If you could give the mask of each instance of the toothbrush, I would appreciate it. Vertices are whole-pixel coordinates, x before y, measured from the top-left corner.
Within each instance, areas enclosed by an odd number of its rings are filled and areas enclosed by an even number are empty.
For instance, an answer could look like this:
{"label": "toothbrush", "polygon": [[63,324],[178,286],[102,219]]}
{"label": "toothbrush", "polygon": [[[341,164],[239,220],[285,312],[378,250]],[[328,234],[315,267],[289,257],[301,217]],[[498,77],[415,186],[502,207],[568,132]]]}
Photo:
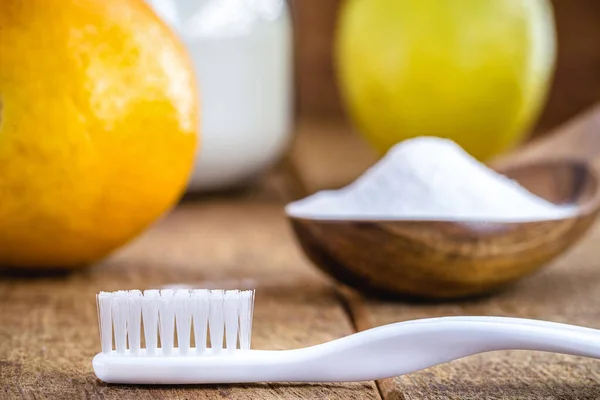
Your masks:
{"label": "toothbrush", "polygon": [[[600,330],[558,323],[518,318],[490,317],[444,317],[415,320],[380,326],[325,343],[294,350],[250,350],[254,291],[238,290],[180,290],[163,290],[100,292],[97,296],[98,315],[102,351],[93,358],[93,368],[97,377],[104,382],[122,384],[202,384],[266,382],[322,382],[367,381],[402,375],[475,354],[498,350],[531,350],[600,358]],[[193,330],[196,345],[192,347],[191,334]],[[142,325],[146,345],[142,348]],[[174,345],[176,335],[178,346]]]}

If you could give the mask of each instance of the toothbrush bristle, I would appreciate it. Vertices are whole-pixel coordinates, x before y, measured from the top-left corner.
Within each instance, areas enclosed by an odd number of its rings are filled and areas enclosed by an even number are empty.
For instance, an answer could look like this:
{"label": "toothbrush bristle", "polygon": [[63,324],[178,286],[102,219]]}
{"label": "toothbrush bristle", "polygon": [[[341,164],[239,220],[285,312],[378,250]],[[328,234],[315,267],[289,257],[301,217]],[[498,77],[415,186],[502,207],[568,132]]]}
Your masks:
{"label": "toothbrush bristle", "polygon": [[224,293],[223,309],[223,313],[225,321],[226,343],[226,349],[231,352],[237,348],[237,341],[239,321],[239,299],[240,301],[239,291],[235,290],[229,290]]}
{"label": "toothbrush bristle", "polygon": [[158,313],[160,298],[160,294],[158,290],[146,290],[143,295],[142,304],[142,315],[146,348],[146,355],[154,355],[158,346]]}
{"label": "toothbrush bristle", "polygon": [[110,293],[104,292],[100,292],[97,296],[97,303],[99,318],[99,324],[101,343],[102,352],[106,354],[110,353],[112,350],[112,315],[111,311],[112,305],[112,297]]}
{"label": "toothbrush bristle", "polygon": [[209,327],[211,348],[215,353],[220,353],[222,349],[223,345],[224,317],[224,309],[223,305],[224,301],[224,290],[211,290],[209,297],[209,318],[208,323]]}
{"label": "toothbrush bristle", "polygon": [[[114,351],[118,354],[139,355],[139,354],[168,356],[174,354],[183,356],[195,354],[200,355],[206,353],[208,337],[212,352],[218,354],[223,350],[224,341],[228,352],[238,349],[246,350],[250,348],[254,294],[253,290],[164,289],[162,290],[100,292],[97,296],[98,317],[102,352],[108,354]],[[141,343],[143,326],[145,347]],[[175,332],[177,332],[177,347],[175,347]]]}
{"label": "toothbrush bristle", "polygon": [[115,346],[117,353],[124,354],[127,348],[127,326],[128,302],[127,291],[118,291],[113,295],[112,304],[112,315],[114,330]]}
{"label": "toothbrush bristle", "polygon": [[239,309],[240,349],[245,350],[250,349],[252,324],[254,304],[254,291],[247,290],[241,292],[240,295]]}
{"label": "toothbrush bristle", "polygon": [[159,315],[159,331],[163,355],[170,355],[174,346],[174,333],[175,321],[174,298],[174,291],[170,289],[161,290],[160,296]]}
{"label": "toothbrush bristle", "polygon": [[133,290],[128,292],[127,336],[128,338],[129,348],[132,355],[138,355],[141,347],[141,319],[142,295],[139,290]]}
{"label": "toothbrush bristle", "polygon": [[195,290],[192,290],[191,294],[192,302],[192,316],[196,350],[196,354],[202,354],[206,351],[207,335],[207,328],[209,309],[209,290],[203,289],[199,289]]}
{"label": "toothbrush bristle", "polygon": [[191,297],[189,291],[178,291],[175,295],[174,300],[178,344],[180,355],[186,355],[189,353],[191,328]]}

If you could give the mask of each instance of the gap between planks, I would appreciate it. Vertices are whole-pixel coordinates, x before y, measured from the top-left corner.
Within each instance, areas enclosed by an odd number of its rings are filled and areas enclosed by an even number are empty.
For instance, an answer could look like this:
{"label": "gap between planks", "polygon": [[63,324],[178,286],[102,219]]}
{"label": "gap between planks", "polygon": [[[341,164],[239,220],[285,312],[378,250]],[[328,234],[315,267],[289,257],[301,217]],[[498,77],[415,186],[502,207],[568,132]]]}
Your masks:
{"label": "gap between planks", "polygon": [[[355,332],[363,331],[375,327],[374,322],[370,315],[364,302],[364,298],[356,291],[344,285],[336,285],[335,288],[343,308],[351,325]],[[393,378],[386,378],[374,381],[380,399],[385,400],[405,400],[405,396],[402,393],[396,386]]]}
{"label": "gap between planks", "polygon": [[[295,145],[292,150],[279,164],[276,168],[284,177],[285,187],[278,191],[282,196],[282,200],[288,202],[300,199],[322,189],[326,189],[327,185],[320,181],[324,175],[316,174],[310,175],[306,169],[314,168],[314,162],[307,162],[301,152],[311,153],[315,150],[316,144],[314,139],[318,137],[323,140],[320,130],[335,127],[332,133],[332,140],[327,140],[327,146],[323,146],[322,142],[320,147],[327,147],[335,143],[339,144],[354,139],[346,131],[346,127],[342,124],[327,125],[324,129],[321,124],[313,124],[309,122],[300,123],[299,134],[296,138]],[[359,295],[348,288],[332,282],[332,287],[338,297],[340,305],[347,319],[352,330],[356,332],[367,329],[373,326],[366,312],[366,308],[361,302]],[[384,393],[398,394],[395,390],[384,390],[386,385],[393,385],[392,379],[371,382],[379,399],[401,400],[395,396],[385,398]],[[358,170],[366,168],[373,160],[370,152],[366,156],[360,157],[357,166]],[[335,186],[339,186],[347,183],[357,175],[357,171],[351,171],[348,175],[341,173],[342,178]],[[323,166],[325,171],[332,170]]]}

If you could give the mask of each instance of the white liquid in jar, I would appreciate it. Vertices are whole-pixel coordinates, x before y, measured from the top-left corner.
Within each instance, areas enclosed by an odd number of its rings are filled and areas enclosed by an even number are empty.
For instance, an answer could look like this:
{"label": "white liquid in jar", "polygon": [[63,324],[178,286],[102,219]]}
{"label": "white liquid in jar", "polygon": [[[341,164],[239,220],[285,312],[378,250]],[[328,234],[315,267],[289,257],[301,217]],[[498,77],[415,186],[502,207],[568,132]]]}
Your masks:
{"label": "white liquid in jar", "polygon": [[239,184],[263,171],[274,163],[286,148],[291,134],[292,104],[292,34],[287,7],[284,0],[180,0],[174,1],[148,0],[160,16],[174,29],[186,46],[194,65],[199,85],[201,105],[201,140],[194,173],[189,184],[189,190],[221,189]]}

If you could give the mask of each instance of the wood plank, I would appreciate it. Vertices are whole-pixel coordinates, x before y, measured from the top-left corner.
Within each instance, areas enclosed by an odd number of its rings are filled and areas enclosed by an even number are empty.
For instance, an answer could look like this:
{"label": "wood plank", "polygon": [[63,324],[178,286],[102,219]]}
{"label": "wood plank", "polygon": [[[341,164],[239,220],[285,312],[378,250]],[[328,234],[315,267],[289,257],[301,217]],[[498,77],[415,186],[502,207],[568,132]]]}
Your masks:
{"label": "wood plank", "polygon": [[[384,399],[462,399],[467,398],[496,399],[505,398],[538,399],[558,398],[563,399],[597,399],[600,393],[600,361],[580,357],[523,351],[501,351],[470,357],[404,376],[379,382]],[[597,243],[600,239],[600,224],[591,234],[567,255],[537,274],[504,291],[483,299],[439,304],[418,304],[385,302],[369,299],[364,304],[355,299],[351,304],[359,329],[418,318],[455,315],[483,315],[516,316],[576,324],[600,329],[600,297],[596,296],[600,288],[600,270],[598,263]]]}
{"label": "wood plank", "polygon": [[99,349],[95,300],[94,296],[99,290],[138,289],[176,285],[231,287],[256,286],[257,294],[252,348],[285,349],[316,344],[352,333],[352,328],[329,283],[306,262],[296,246],[283,215],[281,202],[258,197],[253,200],[228,200],[218,199],[187,201],[140,238],[105,261],[91,268],[69,275],[34,278],[4,275],[0,277],[0,398],[72,399],[79,398],[104,399],[209,399],[224,398],[239,399],[311,398],[349,399],[378,398],[377,390],[372,383],[219,385],[176,387],[153,387],[106,385],[97,380],[91,368],[91,359]]}

